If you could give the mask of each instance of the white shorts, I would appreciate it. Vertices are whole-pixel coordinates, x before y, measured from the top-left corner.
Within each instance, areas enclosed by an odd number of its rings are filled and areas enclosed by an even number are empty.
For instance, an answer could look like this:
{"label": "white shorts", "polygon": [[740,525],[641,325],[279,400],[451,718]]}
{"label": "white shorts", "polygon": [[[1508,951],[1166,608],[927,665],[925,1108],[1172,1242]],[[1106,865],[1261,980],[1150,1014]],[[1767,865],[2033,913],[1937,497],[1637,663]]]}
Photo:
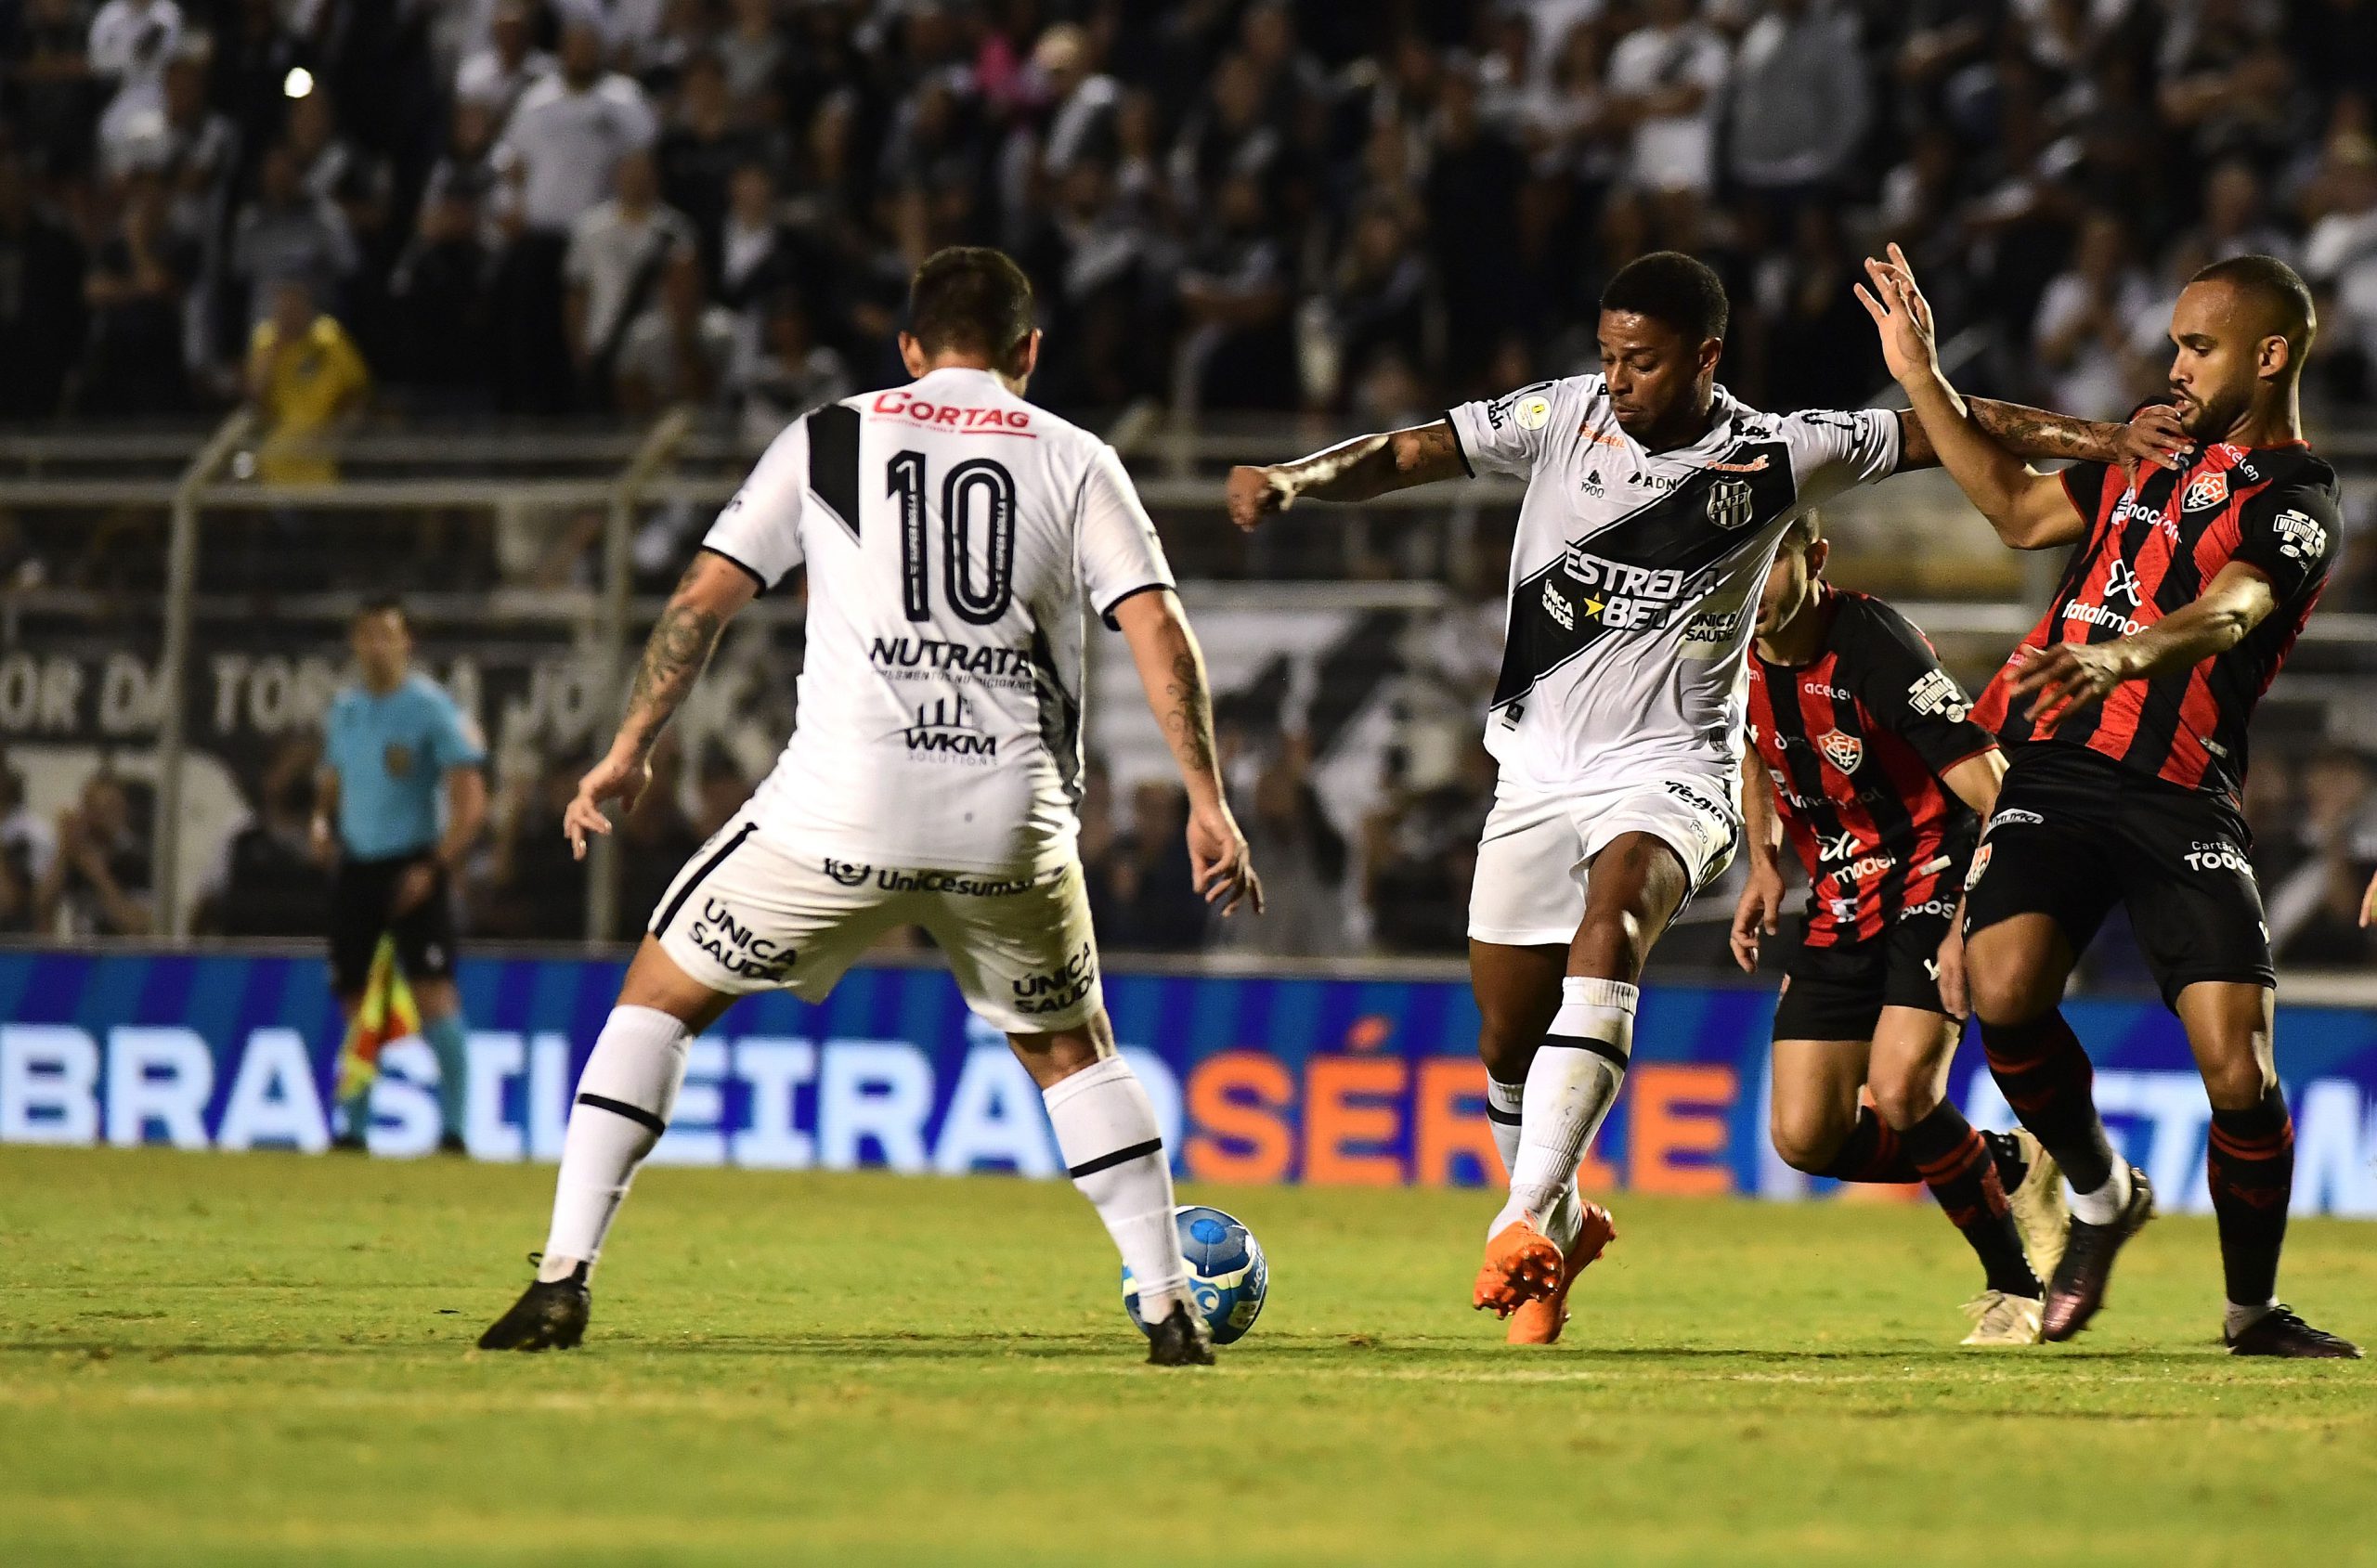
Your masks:
{"label": "white shorts", "polygon": [[1741,829],[1735,780],[1695,775],[1626,783],[1573,792],[1540,793],[1501,782],[1482,835],[1473,884],[1468,935],[1475,940],[1512,946],[1567,945],[1573,940],[1586,911],[1586,875],[1594,857],[1623,833],[1649,833],[1675,850],[1695,893],[1721,874],[1731,862]]}
{"label": "white shorts", "polygon": [[1103,1007],[1098,959],[1083,875],[1076,861],[1036,873],[1010,875],[903,869],[855,863],[798,850],[758,835],[756,825],[739,814],[696,853],[670,886],[647,926],[669,958],[694,980],[731,995],[783,988],[812,1003],[823,1001],[848,968],[887,930],[909,924],[923,926],[945,952],[972,1013],[1005,1033],[1043,1033],[1084,1025]]}

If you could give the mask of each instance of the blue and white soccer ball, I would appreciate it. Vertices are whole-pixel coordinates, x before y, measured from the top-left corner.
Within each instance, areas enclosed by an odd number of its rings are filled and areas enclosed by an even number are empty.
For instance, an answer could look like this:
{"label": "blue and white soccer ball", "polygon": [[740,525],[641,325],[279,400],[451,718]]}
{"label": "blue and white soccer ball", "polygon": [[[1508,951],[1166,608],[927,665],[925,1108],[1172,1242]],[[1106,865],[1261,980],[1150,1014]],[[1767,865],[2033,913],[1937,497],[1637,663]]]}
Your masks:
{"label": "blue and white soccer ball", "polygon": [[[1183,1206],[1175,1211],[1178,1238],[1190,1276],[1192,1295],[1217,1344],[1232,1343],[1249,1331],[1262,1310],[1267,1292],[1267,1261],[1260,1244],[1243,1224],[1220,1210],[1206,1206]],[[1143,1333],[1150,1331],[1139,1312],[1137,1287],[1127,1266],[1121,1273],[1124,1309]]]}

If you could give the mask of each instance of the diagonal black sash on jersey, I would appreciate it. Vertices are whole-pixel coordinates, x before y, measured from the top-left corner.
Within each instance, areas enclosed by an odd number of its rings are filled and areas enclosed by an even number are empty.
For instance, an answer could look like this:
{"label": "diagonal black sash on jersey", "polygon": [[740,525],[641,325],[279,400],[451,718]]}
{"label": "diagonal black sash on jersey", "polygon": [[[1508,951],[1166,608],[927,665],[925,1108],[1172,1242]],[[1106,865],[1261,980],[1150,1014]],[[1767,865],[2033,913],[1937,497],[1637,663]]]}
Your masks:
{"label": "diagonal black sash on jersey", "polygon": [[860,417],[857,411],[840,403],[828,403],[807,415],[809,443],[809,488],[854,541],[860,538],[861,505],[859,478]]}
{"label": "diagonal black sash on jersey", "polygon": [[[1714,577],[1739,552],[1754,547],[1774,519],[1789,509],[1798,495],[1788,446],[1779,440],[1741,443],[1645,505],[1567,546],[1563,554],[1523,579],[1512,593],[1504,660],[1489,707],[1500,712],[1523,700],[1539,681],[1620,627],[1611,623],[1620,615],[1648,613],[1653,618],[1621,623],[1626,629],[1661,626],[1694,612]],[[1641,592],[1653,573],[1671,593]],[[1605,579],[1590,583],[1572,567]],[[1750,613],[1754,591],[1741,612]]]}

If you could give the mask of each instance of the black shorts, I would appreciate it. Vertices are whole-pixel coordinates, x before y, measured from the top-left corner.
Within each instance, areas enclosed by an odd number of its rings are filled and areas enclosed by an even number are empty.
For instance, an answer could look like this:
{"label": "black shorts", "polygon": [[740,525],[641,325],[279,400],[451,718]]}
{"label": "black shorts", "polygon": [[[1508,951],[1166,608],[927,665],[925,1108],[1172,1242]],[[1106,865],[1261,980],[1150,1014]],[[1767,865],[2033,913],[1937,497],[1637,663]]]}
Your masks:
{"label": "black shorts", "polygon": [[2206,980],[2275,985],[2275,973],[2258,887],[2247,858],[2251,837],[2241,813],[2226,799],[2150,777],[2079,745],[2047,743],[2018,748],[1967,876],[1967,935],[2017,915],[2046,913],[2058,923],[2075,954],[2086,947],[2115,901],[2124,904],[2140,948],[2168,1006],[2187,985]]}
{"label": "black shorts", "polygon": [[1936,954],[1951,926],[1946,914],[1914,914],[1896,919],[1878,938],[1830,946],[1801,945],[1789,964],[1774,1019],[1773,1038],[1778,1040],[1870,1041],[1884,1006],[1901,1006],[1951,1016],[1939,994]]}
{"label": "black shorts", "polygon": [[[394,934],[398,960],[409,980],[445,979],[452,976],[456,927],[448,876],[429,851],[373,861],[343,860],[331,877],[330,940],[333,991],[342,997],[363,991],[381,935]],[[409,867],[425,862],[435,868],[435,884],[428,898],[400,917],[390,914],[399,876]]]}

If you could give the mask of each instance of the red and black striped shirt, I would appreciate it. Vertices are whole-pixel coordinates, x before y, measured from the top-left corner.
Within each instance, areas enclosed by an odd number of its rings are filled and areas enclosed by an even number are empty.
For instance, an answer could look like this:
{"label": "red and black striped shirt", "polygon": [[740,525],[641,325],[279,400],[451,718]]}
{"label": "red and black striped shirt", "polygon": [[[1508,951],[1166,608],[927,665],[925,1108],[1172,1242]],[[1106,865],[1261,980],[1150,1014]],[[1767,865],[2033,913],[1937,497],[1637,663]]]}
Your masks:
{"label": "red and black striped shirt", "polygon": [[1775,783],[1777,811],[1811,880],[1809,945],[1834,946],[1879,937],[1894,918],[1929,906],[1951,915],[1963,866],[1977,836],[1976,815],[1942,783],[1942,774],[1996,744],[1968,714],[1968,699],[1914,623],[1876,597],[1825,587],[1820,611],[1828,620],[1819,656],[1804,666],[1777,666],[1754,654],[1749,662],[1749,737]]}
{"label": "red and black striped shirt", "polygon": [[[2338,486],[2332,468],[2299,442],[2251,450],[2222,443],[2197,449],[2184,473],[2158,468],[2133,488],[2121,469],[2099,463],[2076,464],[2061,477],[2090,531],[2073,552],[2050,608],[1982,693],[1973,715],[2009,745],[2043,740],[2085,746],[2145,773],[2192,789],[2235,797],[2242,785],[2250,715],[2285,659],[2319,599],[2340,536]],[[2137,632],[2192,602],[2231,561],[2250,564],[2270,578],[2278,607],[2235,647],[2183,672],[2117,686],[2103,701],[2041,729],[2011,700],[2009,688],[2028,653],[2055,641],[2102,642]]]}

